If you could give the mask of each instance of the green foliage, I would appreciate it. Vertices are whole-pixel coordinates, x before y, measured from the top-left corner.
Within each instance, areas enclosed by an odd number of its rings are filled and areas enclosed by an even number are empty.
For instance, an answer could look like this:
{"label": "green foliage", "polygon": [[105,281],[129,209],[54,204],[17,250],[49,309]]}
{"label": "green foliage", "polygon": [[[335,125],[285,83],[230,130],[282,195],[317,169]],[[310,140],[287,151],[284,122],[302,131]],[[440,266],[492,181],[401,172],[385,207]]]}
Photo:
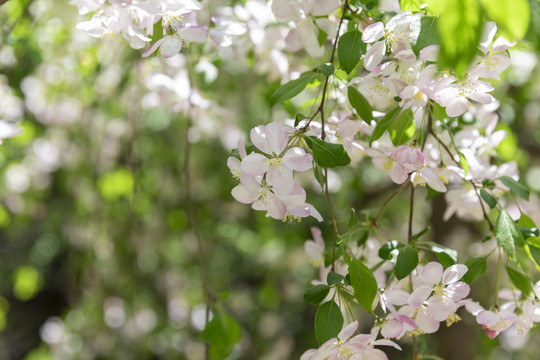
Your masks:
{"label": "green foliage", "polygon": [[330,289],[331,288],[327,285],[320,284],[313,287],[309,289],[304,293],[303,298],[306,303],[311,304],[318,304],[324,300],[328,294]]}
{"label": "green foliage", "polygon": [[439,66],[444,69],[447,68],[453,68],[460,76],[464,75],[477,52],[477,46],[479,43],[483,28],[481,8],[479,4],[476,0],[457,0],[453,1],[441,0],[430,0],[428,8],[429,9],[440,16],[437,22],[439,35],[441,42],[441,48],[439,56]]}
{"label": "green foliage", "polygon": [[409,107],[409,109],[403,110],[397,115],[389,125],[387,130],[389,131],[392,143],[396,146],[402,145],[408,143],[414,136],[416,130],[412,111]]}
{"label": "green foliage", "polygon": [[378,121],[376,126],[371,136],[370,141],[371,146],[372,142],[380,138],[389,127],[394,120],[399,116],[401,108],[396,106],[395,108],[387,112],[383,118]]}
{"label": "green foliage", "polygon": [[458,253],[457,251],[436,243],[432,242],[426,242],[428,243],[423,243],[428,245],[431,251],[435,253],[441,263],[444,267],[448,267],[457,263],[458,261]]}
{"label": "green foliage", "polygon": [[332,168],[340,166],[345,166],[349,164],[351,160],[344,148],[343,145],[339,144],[328,143],[314,136],[306,136],[304,138],[308,146],[313,152],[314,161],[321,167],[326,168]]}
{"label": "green foliage", "polygon": [[322,344],[328,340],[338,335],[342,328],[344,320],[341,311],[335,301],[332,300],[319,306],[315,318],[315,335],[319,344]]}
{"label": "green foliage", "polygon": [[392,257],[392,252],[397,249],[404,247],[406,245],[395,240],[393,240],[384,244],[379,250],[378,254],[380,258],[386,260],[390,260]]}
{"label": "green foliage", "polygon": [[209,343],[209,355],[211,360],[220,360],[226,358],[232,351],[236,343],[240,341],[242,333],[240,327],[232,317],[223,311],[219,310],[215,315],[202,332],[201,335],[201,339]]}
{"label": "green foliage", "polygon": [[410,246],[406,245],[392,251],[390,260],[394,268],[394,273],[397,279],[400,280],[404,278],[410,274],[416,267],[418,265],[419,259],[417,250]]}
{"label": "green foliage", "polygon": [[524,186],[510,177],[508,176],[502,176],[499,180],[506,186],[510,189],[511,192],[515,194],[528,201],[529,199],[530,193],[528,189]]}
{"label": "green foliage", "polygon": [[345,285],[346,283],[345,277],[344,276],[333,271],[330,271],[327,276],[327,284],[330,285]]}
{"label": "green foliage", "polygon": [[406,11],[410,10],[414,12],[422,11],[421,10],[421,5],[425,3],[421,0],[400,0],[400,6],[402,11]]}
{"label": "green foliage", "polygon": [[485,190],[486,189],[481,189],[480,191],[480,195],[483,200],[487,203],[490,208],[494,208],[497,204],[498,202],[497,198],[496,198]]}
{"label": "green foliage", "polygon": [[362,262],[354,258],[350,258],[347,256],[348,269],[353,289],[354,295],[358,302],[364,309],[370,313],[372,312],[372,305],[377,293],[377,284],[373,274]]}
{"label": "green foliage", "polygon": [[499,244],[507,255],[511,258],[515,260],[515,250],[516,244],[521,244],[524,242],[523,237],[519,229],[516,224],[505,210],[501,209],[496,222],[495,229],[495,235]]}
{"label": "green foliage", "polygon": [[478,0],[489,18],[497,23],[502,34],[509,40],[518,40],[523,38],[529,26],[530,18],[530,7],[527,0]]}
{"label": "green foliage", "polygon": [[350,103],[356,111],[362,120],[363,120],[369,124],[373,120],[373,116],[372,114],[373,110],[367,99],[355,88],[349,85],[348,90],[348,98]]}
{"label": "green foliage", "polygon": [[440,43],[438,32],[437,21],[437,17],[426,16],[417,19],[411,23],[410,32],[410,41],[411,47],[416,56],[419,56],[420,50],[428,46],[433,45],[439,45]]}
{"label": "green foliage", "polygon": [[334,65],[332,64],[323,64],[319,66],[318,69],[323,75],[328,76],[332,75],[334,73],[335,69]]}
{"label": "green foliage", "polygon": [[484,274],[487,268],[487,257],[479,257],[477,258],[470,258],[466,260],[464,264],[466,265],[468,269],[467,273],[463,276],[462,280],[468,284],[471,284],[474,280],[478,278]]}
{"label": "green foliage", "polygon": [[469,166],[467,161],[466,158],[463,153],[459,152],[458,153],[459,157],[459,161],[461,166],[465,173],[466,176],[469,172]]}
{"label": "green foliage", "polygon": [[273,106],[277,104],[290,99],[294,97],[304,90],[308,84],[319,77],[318,73],[314,71],[309,71],[301,74],[298,79],[292,80],[283,85],[272,94],[270,100],[270,106]]}
{"label": "green foliage", "polygon": [[339,38],[337,52],[338,56],[338,60],[341,68],[349,75],[356,66],[360,60],[361,56],[366,53],[366,44],[361,41],[362,33],[357,30],[353,30],[345,33]]}
{"label": "green foliage", "polygon": [[533,288],[528,278],[521,272],[506,265],[506,270],[511,281],[513,285],[523,293],[529,296],[533,296],[534,294]]}

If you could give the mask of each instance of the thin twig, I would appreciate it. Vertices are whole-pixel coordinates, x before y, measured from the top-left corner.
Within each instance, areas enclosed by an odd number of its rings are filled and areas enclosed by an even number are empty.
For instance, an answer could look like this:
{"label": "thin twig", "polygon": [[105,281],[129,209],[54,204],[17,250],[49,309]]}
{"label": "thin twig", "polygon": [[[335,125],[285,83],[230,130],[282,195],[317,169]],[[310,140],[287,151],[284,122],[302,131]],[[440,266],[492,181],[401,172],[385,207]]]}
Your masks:
{"label": "thin twig", "polygon": [[[325,183],[325,192],[329,207],[333,225],[333,235],[332,258],[332,263],[331,268],[333,272],[335,269],[335,253],[338,230],[328,186],[328,169],[324,167]],[[320,112],[321,120],[321,139],[324,141],[326,137],[325,128],[325,114],[324,110],[328,85],[330,76],[326,76],[323,87],[321,101],[317,111],[314,115]],[[348,0],[345,0],[342,11],[331,54],[330,61],[331,65],[334,61],[340,31],[348,6]],[[314,117],[312,115],[310,122]]]}
{"label": "thin twig", "polygon": [[[483,214],[484,218],[487,222],[489,226],[491,232],[495,231],[494,230],[494,226],[490,219],[489,218],[484,206],[481,196],[480,196],[478,187],[474,182],[472,179],[468,180],[475,190],[475,193],[479,201]],[[429,132],[445,150],[449,155],[452,160],[461,168],[463,168],[460,162],[457,161],[454,157],[452,153],[445,143],[435,134],[433,130]]]}
{"label": "thin twig", "polygon": [[500,271],[502,259],[501,248],[502,247],[498,246],[498,261],[496,277],[495,289],[494,296],[494,306],[497,307],[498,301],[498,295],[500,283]]}
{"label": "thin twig", "polygon": [[408,232],[408,240],[409,244],[412,240],[413,230],[412,222],[413,223],[414,202],[414,200],[415,187],[411,186],[410,206],[409,213]]}

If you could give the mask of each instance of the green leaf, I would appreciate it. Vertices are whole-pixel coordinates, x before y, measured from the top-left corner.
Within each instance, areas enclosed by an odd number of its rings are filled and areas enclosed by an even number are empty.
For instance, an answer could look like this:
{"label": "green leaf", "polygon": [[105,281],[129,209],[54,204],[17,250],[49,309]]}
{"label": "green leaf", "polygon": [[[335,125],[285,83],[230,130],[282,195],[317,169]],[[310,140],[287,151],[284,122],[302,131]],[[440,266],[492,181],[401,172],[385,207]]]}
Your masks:
{"label": "green leaf", "polygon": [[343,317],[341,311],[338,306],[334,301],[329,301],[319,306],[315,318],[315,334],[317,341],[321,344],[334,337],[336,337],[341,330],[343,325]]}
{"label": "green leaf", "polygon": [[430,250],[434,252],[437,256],[444,267],[448,267],[457,263],[458,261],[458,253],[457,251],[436,243],[434,242],[426,242],[425,244],[429,246]]}
{"label": "green leaf", "polygon": [[319,27],[318,28],[319,32],[318,33],[318,42],[319,46],[321,46],[326,42],[328,35],[328,34]]}
{"label": "green leaf", "polygon": [[528,252],[529,256],[536,264],[537,268],[540,267],[540,248],[530,244],[527,244],[526,247],[526,251]]}
{"label": "green leaf", "polygon": [[372,133],[370,140],[370,145],[371,147],[372,142],[380,138],[388,128],[392,122],[399,114],[401,109],[400,107],[396,107],[388,112],[386,114],[382,119],[380,119]]}
{"label": "green leaf", "polygon": [[523,293],[530,296],[534,295],[533,287],[532,287],[531,283],[527,277],[521,272],[506,265],[506,269],[509,277],[514,286],[518,289]]}
{"label": "green leaf", "polygon": [[357,259],[346,257],[348,264],[348,269],[353,290],[354,295],[358,302],[364,309],[370,313],[372,312],[372,305],[377,293],[377,283],[373,274],[362,262]]}
{"label": "green leaf", "polygon": [[467,161],[466,158],[463,153],[459,152],[458,151],[459,159],[460,164],[464,171],[466,176],[469,172],[469,166]]}
{"label": "green leaf", "polygon": [[326,285],[321,284],[313,287],[309,289],[304,293],[303,298],[306,303],[311,304],[318,304],[325,299],[329,292],[330,288],[330,287]]}
{"label": "green leaf", "polygon": [[410,274],[417,266],[419,261],[418,254],[417,250],[408,245],[401,248],[392,251],[391,256],[391,261],[394,267],[394,272],[397,279],[400,280],[404,278]]}
{"label": "green leaf", "polygon": [[390,260],[392,256],[391,255],[392,251],[403,247],[407,245],[401,243],[396,240],[393,240],[388,242],[381,246],[378,253],[379,257],[384,260]]}
{"label": "green leaf", "polygon": [[441,42],[441,47],[439,55],[439,65],[441,69],[452,68],[457,72],[458,76],[463,76],[466,72],[477,51],[483,28],[481,8],[478,2],[474,0],[430,0],[428,8],[436,14],[440,15],[437,22],[439,35]]}
{"label": "green leaf", "polygon": [[495,227],[495,235],[497,239],[498,243],[509,257],[515,260],[515,248],[517,242],[519,244],[525,242],[520,231],[515,223],[506,211],[507,210],[502,209],[498,216]]}
{"label": "green leaf", "polygon": [[314,136],[306,136],[304,138],[308,146],[313,152],[314,161],[320,166],[324,168],[333,168],[339,166],[345,166],[350,164],[351,160],[344,148],[342,144],[336,144],[328,143]]}
{"label": "green leaf", "polygon": [[480,0],[480,2],[490,19],[496,22],[504,36],[510,40],[519,40],[524,36],[528,29],[530,18],[530,7],[527,0]]}
{"label": "green leaf", "polygon": [[361,56],[366,53],[366,44],[361,40],[362,34],[359,30],[353,30],[347,32],[340,37],[338,41],[338,47],[337,51],[339,64],[341,68],[349,75],[356,66],[360,60]]}
{"label": "green leaf", "polygon": [[417,240],[429,231],[431,227],[429,226],[427,226],[427,227],[423,229],[419,232],[411,236],[411,240]]}
{"label": "green leaf", "polygon": [[350,103],[354,108],[363,121],[369,124],[373,119],[373,113],[372,115],[373,110],[371,106],[367,100],[356,88],[352,87],[348,87],[348,98]]}
{"label": "green leaf", "polygon": [[480,195],[483,200],[487,203],[490,208],[494,208],[497,204],[498,200],[492,195],[488,193],[485,189],[481,189],[480,191]]}
{"label": "green leaf", "polygon": [[358,220],[356,212],[354,208],[351,208],[350,216],[348,222],[348,228],[350,229],[356,224]]}
{"label": "green leaf", "polygon": [[334,73],[335,69],[334,65],[329,63],[325,64],[323,64],[318,67],[319,70],[323,75],[328,76],[332,75]]}
{"label": "green leaf", "polygon": [[468,269],[467,273],[463,276],[462,280],[468,284],[471,284],[474,280],[478,278],[484,274],[487,268],[487,257],[479,257],[477,258],[470,258],[466,260],[464,264],[466,265]]}
{"label": "green leaf", "polygon": [[400,112],[389,125],[388,129],[392,143],[396,146],[402,145],[406,143],[411,139],[412,139],[416,130],[413,114],[410,108]]}
{"label": "green leaf", "polygon": [[400,3],[401,11],[406,11],[410,10],[414,12],[418,12],[422,10],[420,6],[426,2],[422,0],[400,0]]}
{"label": "green leaf", "polygon": [[211,360],[220,360],[225,358],[232,352],[234,345],[240,341],[241,337],[241,331],[239,326],[233,318],[223,311],[217,311],[215,315],[212,319],[201,333],[202,340],[209,343],[209,355]]}
{"label": "green leaf", "polygon": [[272,94],[270,100],[270,106],[273,106],[277,104],[290,99],[294,97],[304,90],[307,85],[316,78],[318,77],[318,73],[313,71],[309,71],[304,73],[297,79],[290,81],[283,85]]}
{"label": "green leaf", "polygon": [[325,179],[324,174],[320,166],[316,163],[315,163],[313,167],[314,175],[321,188],[324,193],[325,183]]}
{"label": "green leaf", "polygon": [[[419,56],[420,51],[424,48],[430,45],[439,45],[440,43],[438,32],[437,23],[437,18],[425,16],[417,19],[411,23],[410,28],[410,41],[411,47],[416,56]],[[420,3],[423,1],[419,1]]]}
{"label": "green leaf", "polygon": [[162,19],[159,20],[159,21],[154,24],[153,28],[152,43],[154,43],[162,38],[163,38],[163,28]]}
{"label": "green leaf", "polygon": [[529,199],[530,193],[528,189],[524,186],[510,177],[506,176],[502,176],[499,180],[506,186],[510,189],[511,192],[515,194],[528,201]]}
{"label": "green leaf", "polygon": [[330,271],[327,276],[327,284],[330,285],[334,285],[338,284],[341,285],[345,285],[346,283],[345,277],[342,275],[332,271]]}

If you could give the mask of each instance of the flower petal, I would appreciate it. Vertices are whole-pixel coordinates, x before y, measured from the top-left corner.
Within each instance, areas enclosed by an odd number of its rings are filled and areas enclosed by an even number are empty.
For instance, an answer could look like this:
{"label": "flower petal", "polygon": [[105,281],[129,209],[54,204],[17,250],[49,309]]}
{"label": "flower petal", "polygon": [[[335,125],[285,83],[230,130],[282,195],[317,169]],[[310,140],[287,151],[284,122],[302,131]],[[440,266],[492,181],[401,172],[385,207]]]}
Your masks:
{"label": "flower petal", "polygon": [[370,47],[367,51],[364,58],[364,66],[366,70],[371,71],[379,65],[383,58],[386,52],[386,46],[384,41],[379,41]]}
{"label": "flower petal", "polygon": [[467,266],[466,266],[462,264],[456,264],[447,268],[444,272],[442,276],[442,278],[443,284],[447,285],[456,282],[463,277],[468,270]]}
{"label": "flower petal", "polygon": [[242,172],[249,176],[253,176],[262,175],[266,173],[269,167],[269,159],[263,155],[256,153],[252,153],[243,159],[242,158],[241,166]]}
{"label": "flower petal", "polygon": [[340,341],[345,341],[351,337],[351,335],[355,332],[358,327],[358,321],[355,321],[351,323],[344,327],[338,335],[338,339],[342,340]]}
{"label": "flower petal", "polygon": [[280,122],[274,121],[266,126],[267,140],[271,150],[274,154],[279,155],[285,148],[287,144],[289,139],[288,135],[283,126]]}
{"label": "flower petal", "polygon": [[313,158],[311,154],[307,154],[303,148],[297,147],[293,147],[287,151],[283,157],[283,161],[286,166],[293,170],[300,171],[305,171],[313,167]]}
{"label": "flower petal", "polygon": [[372,24],[365,28],[364,32],[362,34],[362,41],[365,43],[372,43],[378,40],[384,35],[385,31],[384,25],[381,21],[376,23]]}
{"label": "flower petal", "polygon": [[422,272],[422,276],[426,282],[428,284],[432,286],[438,284],[441,280],[443,272],[443,267],[440,263],[436,262],[431,262],[427,264],[423,268]]}

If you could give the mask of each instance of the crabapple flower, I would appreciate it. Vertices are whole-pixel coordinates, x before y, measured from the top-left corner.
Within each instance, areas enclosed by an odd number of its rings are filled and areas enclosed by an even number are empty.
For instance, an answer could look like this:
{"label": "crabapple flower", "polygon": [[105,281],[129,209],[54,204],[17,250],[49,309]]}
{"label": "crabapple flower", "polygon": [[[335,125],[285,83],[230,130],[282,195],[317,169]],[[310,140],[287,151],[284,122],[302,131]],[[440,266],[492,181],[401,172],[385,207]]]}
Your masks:
{"label": "crabapple flower", "polygon": [[295,22],[298,26],[291,30],[286,38],[286,42],[289,48],[293,51],[297,51],[304,47],[311,57],[321,57],[324,52],[324,47],[318,44],[319,28],[324,30],[327,34],[333,32],[334,24],[327,19],[319,17],[330,14],[340,6],[340,0],[309,0],[300,2],[289,0],[274,0],[272,4],[272,11],[278,21],[287,22]]}
{"label": "crabapple flower", "polygon": [[302,355],[301,360],[329,360],[352,359],[378,360],[387,359],[386,354],[382,351],[373,347],[375,346],[392,346],[399,350],[402,350],[395,342],[385,339],[375,340],[377,336],[377,332],[370,334],[362,334],[351,337],[358,328],[358,321],[354,321],[342,329],[338,336],[327,341],[318,350],[312,349],[308,350]]}
{"label": "crabapple flower", "polygon": [[425,158],[421,151],[415,147],[405,145],[401,145],[391,152],[388,156],[376,149],[366,149],[366,151],[372,158],[373,163],[377,168],[386,170],[390,172],[390,176],[393,181],[398,184],[401,184],[406,181],[409,176],[409,173],[421,169],[425,164]]}
{"label": "crabapple flower", "polygon": [[272,156],[269,158],[259,153],[252,153],[242,160],[242,170],[246,175],[253,176],[258,176],[266,174],[267,184],[273,187],[277,193],[289,193],[292,189],[294,185],[293,174],[293,170],[300,171],[304,171],[312,168],[313,157],[300,147],[293,147],[289,149],[281,156],[287,145],[289,138],[287,133],[281,123],[276,121],[266,126],[261,125],[252,129],[250,133],[251,140],[257,149],[266,154]]}
{"label": "crabapple flower", "polygon": [[178,28],[175,33],[171,35],[167,34],[153,44],[143,53],[142,57],[147,57],[153,53],[159,48],[161,55],[165,58],[169,58],[179,53],[182,48],[188,46],[190,42],[205,42],[208,36],[207,32],[201,26],[189,26],[185,25]]}
{"label": "crabapple flower", "polygon": [[453,83],[437,92],[434,99],[443,107],[446,108],[446,112],[449,117],[456,117],[461,115],[471,106],[469,100],[474,100],[483,104],[489,104],[494,101],[494,97],[487,93],[493,90],[493,88],[489,83],[482,81],[470,76]]}
{"label": "crabapple flower", "polygon": [[322,236],[321,230],[316,227],[311,227],[311,231],[313,240],[309,240],[305,242],[304,246],[305,254],[309,257],[310,261],[313,265],[317,267],[324,264],[325,245]]}
{"label": "crabapple flower", "polygon": [[217,46],[224,47],[232,46],[233,40],[232,36],[242,35],[246,33],[248,27],[244,24],[221,17],[212,17],[212,21],[215,25],[215,27],[211,28],[209,32],[209,37]]}
{"label": "crabapple flower", "polygon": [[[410,49],[409,36],[411,22],[424,14],[419,13],[412,15],[410,11],[395,15],[385,26],[381,21],[370,25],[364,30],[362,37],[362,41],[371,45],[367,51],[364,58],[364,67],[369,71],[374,70],[381,62],[386,52],[387,48],[394,54],[404,50]],[[384,38],[383,41],[379,39]]]}
{"label": "crabapple flower", "polygon": [[435,172],[438,169],[433,169],[425,167],[411,174],[411,181],[414,186],[419,186],[417,185],[424,186],[429,185],[433,189],[439,192],[446,192],[447,189],[443,181]]}
{"label": "crabapple flower", "polygon": [[486,332],[487,336],[491,339],[495,338],[499,333],[509,328],[514,323],[517,318],[516,314],[512,312],[503,310],[497,311],[496,312],[484,310],[479,313],[476,317],[477,324],[478,322]]}
{"label": "crabapple flower", "polygon": [[493,41],[497,28],[496,24],[493,22],[489,22],[484,25],[484,32],[480,43],[478,47],[481,52],[480,56],[476,58],[470,72],[480,78],[500,79],[500,75],[511,64],[510,57],[504,52],[514,46],[516,42],[511,42],[507,40],[502,36]]}

